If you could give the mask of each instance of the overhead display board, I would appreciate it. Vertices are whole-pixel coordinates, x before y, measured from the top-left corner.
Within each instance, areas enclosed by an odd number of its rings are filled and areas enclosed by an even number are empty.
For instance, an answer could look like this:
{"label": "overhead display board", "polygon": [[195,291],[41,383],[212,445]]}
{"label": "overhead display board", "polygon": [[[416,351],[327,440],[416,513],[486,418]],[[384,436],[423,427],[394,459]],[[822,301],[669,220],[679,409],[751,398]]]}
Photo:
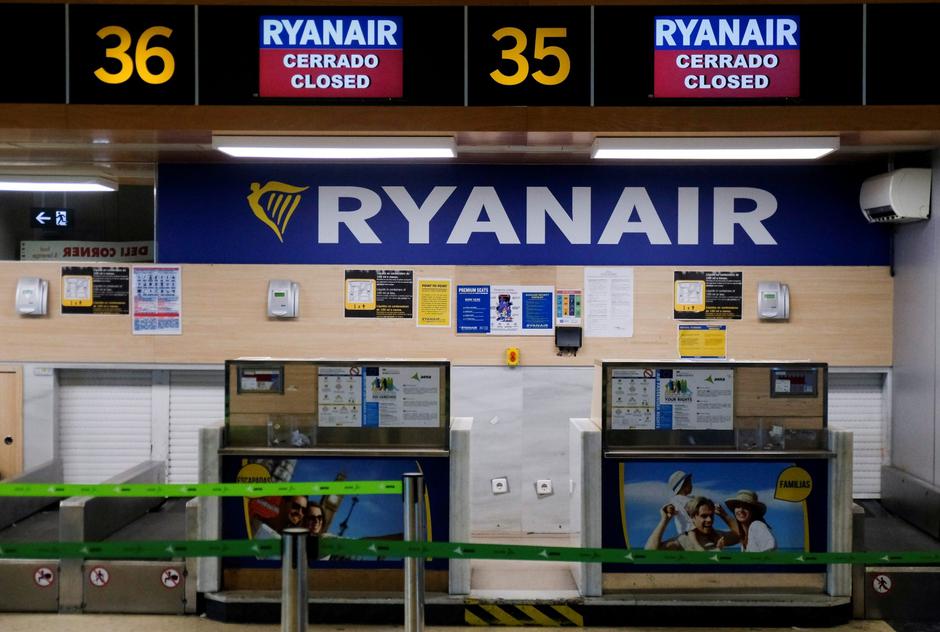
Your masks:
{"label": "overhead display board", "polygon": [[937,27],[940,22],[940,4],[934,3],[918,4],[867,4],[866,39],[868,57],[867,104],[877,105],[888,104],[940,104],[940,82],[925,76],[923,62],[934,65],[930,60],[937,60]]}
{"label": "overhead display board", "polygon": [[862,58],[863,44],[862,7],[858,5],[748,5],[745,11],[743,6],[597,6],[594,10],[595,74],[595,106],[709,105],[723,103],[743,103],[817,105],[857,104],[862,102]]}
{"label": "overhead display board", "polygon": [[193,6],[159,6],[69,5],[69,99],[70,103],[141,104],[192,104],[195,99],[195,10]]}
{"label": "overhead display board", "polygon": [[75,4],[0,5],[0,19],[7,28],[0,49],[7,61],[0,102],[107,104],[535,106],[627,106],[749,104],[803,105],[920,104],[940,103],[940,88],[918,76],[916,60],[933,58],[931,28],[940,16],[936,3],[892,4],[863,6],[858,4],[717,5],[485,6],[234,6]]}
{"label": "overhead display board", "polygon": [[468,13],[467,79],[469,105],[590,105],[591,53],[590,7],[540,7],[536,8],[470,7]]}
{"label": "overhead display board", "polygon": [[203,104],[275,104],[464,105],[463,35],[464,13],[462,7],[388,7],[383,9],[345,6],[292,8],[207,6],[199,8],[199,102]]}
{"label": "overhead display board", "polygon": [[259,75],[260,97],[277,96],[303,98],[338,97],[381,97],[398,98],[402,96],[403,19],[399,16],[382,17],[366,16],[263,16],[260,20],[259,46],[260,50]]}
{"label": "overhead display board", "polygon": [[[3,79],[0,83],[0,103],[65,103],[66,89],[65,47],[66,43],[65,5],[41,5],[5,4],[0,6],[0,22],[3,26],[3,35],[0,39],[0,56],[3,60]],[[41,28],[41,38],[37,33]]]}
{"label": "overhead display board", "polygon": [[654,64],[654,97],[697,98],[749,98],[798,97],[800,93],[800,77],[799,16],[659,16],[655,17]]}

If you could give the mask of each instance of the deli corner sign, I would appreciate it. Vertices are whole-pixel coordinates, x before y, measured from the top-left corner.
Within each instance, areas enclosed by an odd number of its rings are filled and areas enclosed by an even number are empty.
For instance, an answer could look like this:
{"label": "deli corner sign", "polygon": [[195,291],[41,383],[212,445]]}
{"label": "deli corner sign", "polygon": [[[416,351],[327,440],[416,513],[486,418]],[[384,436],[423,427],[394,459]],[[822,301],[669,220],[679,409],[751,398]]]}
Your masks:
{"label": "deli corner sign", "polygon": [[661,98],[783,98],[800,96],[800,16],[657,16],[655,20],[654,61],[654,97]]}

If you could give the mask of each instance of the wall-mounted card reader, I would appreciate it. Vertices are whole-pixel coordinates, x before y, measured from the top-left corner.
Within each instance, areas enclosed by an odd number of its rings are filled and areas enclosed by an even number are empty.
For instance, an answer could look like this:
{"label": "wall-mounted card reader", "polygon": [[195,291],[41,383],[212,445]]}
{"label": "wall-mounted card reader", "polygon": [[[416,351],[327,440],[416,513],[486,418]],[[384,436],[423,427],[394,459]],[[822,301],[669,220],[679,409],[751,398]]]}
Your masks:
{"label": "wall-mounted card reader", "polygon": [[36,277],[23,277],[18,280],[16,291],[15,307],[18,314],[29,316],[41,316],[47,314],[48,283],[46,280]]}
{"label": "wall-mounted card reader", "polygon": [[758,317],[762,320],[789,320],[789,290],[788,285],[777,282],[759,282],[758,293]]}
{"label": "wall-mounted card reader", "polygon": [[298,315],[299,297],[299,284],[288,280],[271,280],[268,285],[267,308],[268,317],[273,318],[296,318]]}

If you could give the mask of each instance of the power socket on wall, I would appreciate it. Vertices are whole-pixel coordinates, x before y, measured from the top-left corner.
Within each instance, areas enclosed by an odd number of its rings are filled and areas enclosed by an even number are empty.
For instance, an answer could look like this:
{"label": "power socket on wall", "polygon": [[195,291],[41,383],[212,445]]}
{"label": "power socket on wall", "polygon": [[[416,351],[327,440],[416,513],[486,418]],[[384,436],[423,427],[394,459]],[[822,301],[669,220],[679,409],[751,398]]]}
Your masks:
{"label": "power socket on wall", "polygon": [[493,494],[503,494],[509,492],[508,481],[508,477],[500,477],[491,479],[491,483],[492,489]]}
{"label": "power socket on wall", "polygon": [[535,485],[537,497],[552,495],[553,491],[552,481],[549,479],[538,479]]}

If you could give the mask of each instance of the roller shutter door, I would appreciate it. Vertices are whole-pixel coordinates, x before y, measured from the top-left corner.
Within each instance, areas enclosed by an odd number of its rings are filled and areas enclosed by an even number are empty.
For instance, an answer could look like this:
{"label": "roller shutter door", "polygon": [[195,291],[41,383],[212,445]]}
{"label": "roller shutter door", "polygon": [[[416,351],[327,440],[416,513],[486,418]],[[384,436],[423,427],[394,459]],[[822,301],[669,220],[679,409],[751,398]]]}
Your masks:
{"label": "roller shutter door", "polygon": [[63,462],[65,483],[94,483],[101,482],[151,457],[152,371],[98,370],[76,370],[59,370],[58,380],[59,455]]}
{"label": "roller shutter door", "polygon": [[216,425],[224,420],[224,371],[195,370],[191,371],[170,371],[169,413],[168,483],[198,483],[198,437],[199,429],[207,425]]}
{"label": "roller shutter door", "polygon": [[861,499],[881,498],[881,468],[884,458],[884,441],[888,420],[884,373],[829,373],[829,394],[828,421],[830,427],[853,432],[854,453],[853,466],[853,497]]}

